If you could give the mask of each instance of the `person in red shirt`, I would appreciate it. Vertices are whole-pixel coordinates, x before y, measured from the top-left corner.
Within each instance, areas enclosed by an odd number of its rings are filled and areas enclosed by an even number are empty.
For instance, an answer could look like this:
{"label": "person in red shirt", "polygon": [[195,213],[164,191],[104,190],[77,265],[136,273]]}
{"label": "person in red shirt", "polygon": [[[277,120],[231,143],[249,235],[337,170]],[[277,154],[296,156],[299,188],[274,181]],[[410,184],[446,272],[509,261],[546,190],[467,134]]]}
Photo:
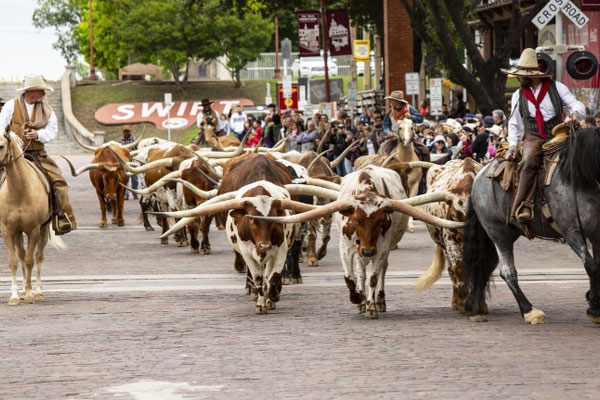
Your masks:
{"label": "person in red shirt", "polygon": [[252,129],[250,134],[246,143],[246,147],[247,146],[251,147],[259,144],[261,140],[263,135],[263,131],[260,125],[260,121],[257,119],[252,122]]}

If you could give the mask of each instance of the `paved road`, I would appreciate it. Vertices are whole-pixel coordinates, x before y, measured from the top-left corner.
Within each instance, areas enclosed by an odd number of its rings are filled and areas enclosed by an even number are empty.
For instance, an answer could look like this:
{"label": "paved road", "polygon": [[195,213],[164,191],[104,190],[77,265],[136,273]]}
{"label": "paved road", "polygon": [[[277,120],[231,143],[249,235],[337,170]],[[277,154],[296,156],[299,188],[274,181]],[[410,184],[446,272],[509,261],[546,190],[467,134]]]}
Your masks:
{"label": "paved road", "polygon": [[[9,274],[5,259],[0,274],[0,327],[1,359],[0,399],[182,399],[262,397],[281,398],[478,398],[597,398],[600,385],[596,376],[599,327],[590,324],[585,317],[587,281],[581,264],[565,245],[538,241],[518,243],[517,258],[523,288],[535,305],[547,313],[551,323],[544,326],[527,326],[521,319],[515,302],[502,280],[495,278],[488,323],[474,324],[450,309],[450,285],[446,276],[424,294],[411,291],[410,286],[430,262],[432,246],[423,225],[417,225],[417,232],[404,238],[399,249],[391,254],[388,284],[388,312],[373,321],[356,314],[348,300],[334,238],[328,255],[319,268],[303,268],[304,284],[285,287],[277,309],[259,317],[243,291],[243,276],[233,272],[231,251],[222,232],[212,231],[212,255],[192,255],[187,248],[159,244],[157,232],[145,232],[139,224],[137,202],[126,202],[126,227],[100,230],[97,201],[87,176],[69,179],[80,229],[64,237],[70,249],[62,253],[48,248],[43,273],[46,299],[36,304],[8,307]],[[90,156],[70,156],[79,167],[90,160]]]}

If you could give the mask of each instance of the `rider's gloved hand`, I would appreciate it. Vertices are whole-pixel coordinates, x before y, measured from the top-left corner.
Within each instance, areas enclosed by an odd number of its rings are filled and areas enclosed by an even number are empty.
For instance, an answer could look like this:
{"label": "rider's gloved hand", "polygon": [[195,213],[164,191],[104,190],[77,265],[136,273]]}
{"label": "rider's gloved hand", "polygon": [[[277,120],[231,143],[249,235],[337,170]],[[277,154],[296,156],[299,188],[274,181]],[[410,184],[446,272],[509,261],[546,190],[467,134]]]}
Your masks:
{"label": "rider's gloved hand", "polygon": [[505,159],[509,160],[513,160],[516,158],[517,150],[517,145],[510,145],[505,155]]}

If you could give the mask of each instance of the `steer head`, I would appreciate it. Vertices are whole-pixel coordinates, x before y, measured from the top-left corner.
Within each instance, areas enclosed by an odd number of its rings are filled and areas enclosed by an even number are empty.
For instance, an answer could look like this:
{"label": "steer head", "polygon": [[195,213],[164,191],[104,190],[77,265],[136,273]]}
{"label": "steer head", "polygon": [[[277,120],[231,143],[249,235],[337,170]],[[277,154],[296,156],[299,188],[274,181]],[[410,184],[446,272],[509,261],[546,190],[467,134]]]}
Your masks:
{"label": "steer head", "polygon": [[371,192],[367,192],[355,196],[352,200],[348,202],[348,207],[339,211],[343,219],[346,219],[342,232],[350,241],[355,233],[358,238],[356,242],[359,254],[364,257],[372,257],[376,255],[377,251],[377,242],[380,236],[385,236],[388,232],[391,225],[391,215],[394,211],[390,200],[375,193]]}
{"label": "steer head", "polygon": [[112,201],[116,200],[118,190],[125,190],[119,183],[126,184],[128,180],[123,175],[118,164],[107,164],[101,164],[97,170],[90,170],[90,178],[94,184],[101,182],[102,184],[102,191],[105,197],[108,201]]}

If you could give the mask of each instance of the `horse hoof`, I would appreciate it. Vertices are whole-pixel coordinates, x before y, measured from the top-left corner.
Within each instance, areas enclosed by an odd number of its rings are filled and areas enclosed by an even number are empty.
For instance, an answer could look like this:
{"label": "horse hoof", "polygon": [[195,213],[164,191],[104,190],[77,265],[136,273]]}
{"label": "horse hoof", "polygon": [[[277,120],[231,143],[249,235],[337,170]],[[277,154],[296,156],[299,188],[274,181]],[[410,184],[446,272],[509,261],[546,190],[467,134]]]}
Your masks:
{"label": "horse hoof", "polygon": [[386,312],[386,303],[376,303],[376,310],[379,312]]}
{"label": "horse hoof", "polygon": [[147,231],[154,231],[154,228],[151,226],[146,226],[145,229]]}
{"label": "horse hoof", "polygon": [[166,238],[162,238],[161,240],[160,238],[160,243],[163,245],[167,245],[168,243],[168,239]]}
{"label": "horse hoof", "polygon": [[17,297],[11,297],[9,300],[8,305],[11,306],[19,305],[20,303],[20,299]]}
{"label": "horse hoof", "polygon": [[595,316],[588,314],[587,315],[588,319],[593,323],[596,324],[600,324],[600,318],[599,316]]}
{"label": "horse hoof", "polygon": [[479,315],[475,315],[469,316],[469,320],[472,322],[487,322],[488,320],[486,316],[482,314],[477,314]]}
{"label": "horse hoof", "polygon": [[123,221],[118,221],[117,224],[117,226],[121,227],[125,226],[125,222]]}
{"label": "horse hoof", "polygon": [[32,293],[29,293],[25,295],[24,298],[25,303],[29,304],[33,304],[35,303],[35,299]]}
{"label": "horse hoof", "polygon": [[308,260],[307,265],[310,267],[317,267],[318,265],[318,259],[313,257],[309,257]]}
{"label": "horse hoof", "polygon": [[105,220],[103,223],[102,221],[99,225],[99,228],[107,228],[107,223]]}
{"label": "horse hoof", "polygon": [[524,317],[525,321],[529,324],[545,324],[548,322],[546,316],[544,312],[538,309],[534,308],[532,308],[532,310],[528,313],[524,315]]}

